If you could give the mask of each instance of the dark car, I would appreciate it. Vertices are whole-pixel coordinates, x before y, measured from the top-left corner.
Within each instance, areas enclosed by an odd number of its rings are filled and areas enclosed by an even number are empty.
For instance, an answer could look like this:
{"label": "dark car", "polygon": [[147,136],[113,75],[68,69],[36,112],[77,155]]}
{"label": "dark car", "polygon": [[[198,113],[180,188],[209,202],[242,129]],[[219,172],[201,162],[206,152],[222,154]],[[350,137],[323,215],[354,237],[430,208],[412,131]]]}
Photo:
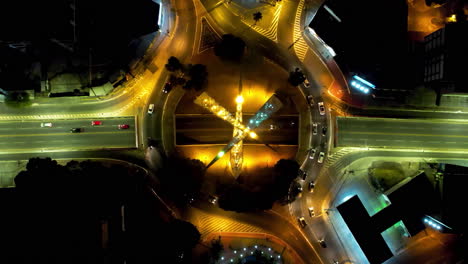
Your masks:
{"label": "dark car", "polygon": [[302,228],[306,228],[304,227],[308,225],[307,224],[304,218],[305,217],[299,217],[298,220],[299,224]]}
{"label": "dark car", "polygon": [[299,169],[298,172],[298,176],[300,177],[304,180],[305,180],[307,176],[307,172],[306,172],[301,169]]}
{"label": "dark car", "polygon": [[323,248],[327,248],[327,245],[323,239],[321,239],[318,241],[321,247]]}
{"label": "dark car", "polygon": [[168,82],[166,82],[164,86],[162,91],[165,93],[169,93],[172,89],[173,87],[172,83]]}
{"label": "dark car", "polygon": [[314,181],[310,181],[308,185],[309,192],[312,193],[314,191],[315,185]]}
{"label": "dark car", "polygon": [[82,128],[72,128],[70,131],[73,133],[79,133],[84,131],[84,129]]}
{"label": "dark car", "polygon": [[327,131],[327,127],[325,126],[323,126],[322,129],[322,135],[325,136],[326,136]]}

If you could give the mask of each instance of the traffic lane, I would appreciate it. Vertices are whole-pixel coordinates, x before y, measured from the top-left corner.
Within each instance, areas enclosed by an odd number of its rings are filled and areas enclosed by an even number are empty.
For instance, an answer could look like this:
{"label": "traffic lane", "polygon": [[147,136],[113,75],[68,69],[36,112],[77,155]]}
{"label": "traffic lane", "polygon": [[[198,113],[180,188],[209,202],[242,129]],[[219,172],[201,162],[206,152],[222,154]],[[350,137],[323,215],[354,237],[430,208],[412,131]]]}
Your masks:
{"label": "traffic lane", "polygon": [[[106,130],[117,129],[119,124],[127,124],[130,126],[129,129],[134,129],[134,123],[135,125],[134,117],[126,117],[124,118],[102,119],[86,119],[64,120],[53,120],[31,121],[10,121],[0,122],[0,134],[8,134],[13,131],[20,134],[48,133],[55,132],[62,130],[69,130],[77,127],[88,128],[99,127]],[[101,125],[97,126],[92,126],[92,121],[101,121]],[[45,124],[50,123],[52,127],[41,127],[41,124]]]}
{"label": "traffic lane", "polygon": [[60,148],[64,149],[69,148],[85,147],[90,148],[101,148],[106,147],[110,148],[114,147],[125,148],[130,148],[135,146],[135,131],[129,130],[119,130],[121,131],[71,133],[53,133],[47,134],[25,135],[18,134],[16,135],[0,136],[4,140],[0,140],[0,151],[12,150],[52,148]]}
{"label": "traffic lane", "polygon": [[424,120],[403,120],[387,119],[389,120],[370,118],[349,118],[337,117],[338,128],[341,130],[371,131],[380,132],[399,132],[426,133],[450,134],[454,135],[458,134],[463,135],[468,128],[468,123],[452,122],[443,122],[431,120],[432,121]]}
{"label": "traffic lane", "polygon": [[459,149],[464,149],[468,148],[468,135],[436,135],[399,133],[401,134],[362,132],[340,132],[338,138],[338,146],[358,146],[395,147],[426,148],[436,148]]}

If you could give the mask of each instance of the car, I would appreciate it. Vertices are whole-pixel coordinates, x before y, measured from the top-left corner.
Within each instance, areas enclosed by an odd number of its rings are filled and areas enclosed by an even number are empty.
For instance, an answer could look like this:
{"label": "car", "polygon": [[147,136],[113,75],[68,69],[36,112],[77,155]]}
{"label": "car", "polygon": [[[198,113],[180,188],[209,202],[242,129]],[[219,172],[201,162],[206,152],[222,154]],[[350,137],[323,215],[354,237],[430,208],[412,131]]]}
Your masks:
{"label": "car", "polygon": [[303,228],[306,226],[307,226],[307,224],[304,217],[298,217],[298,221],[300,226]]}
{"label": "car", "polygon": [[306,77],[304,81],[305,82],[303,82],[306,87],[309,87],[310,85],[310,83]]}
{"label": "car", "polygon": [[154,104],[150,104],[148,108],[148,114],[152,114],[154,111]]}
{"label": "car", "polygon": [[52,123],[41,123],[41,127],[52,127]]}
{"label": "car", "polygon": [[314,209],[313,207],[309,207],[308,210],[310,217],[314,217],[315,216]]}
{"label": "car", "polygon": [[322,136],[326,136],[327,130],[327,126],[323,126],[322,129]]}
{"label": "car", "polygon": [[216,204],[217,200],[217,197],[213,196],[214,195],[209,195],[208,200],[210,203],[215,204]]}
{"label": "car", "polygon": [[319,154],[318,163],[323,163],[324,158],[325,154],[324,152],[320,152]]}
{"label": "car", "polygon": [[310,107],[311,107],[315,104],[314,99],[312,95],[308,95],[307,97],[307,101],[308,101]]}
{"label": "car", "polygon": [[98,125],[102,125],[102,121],[92,121],[91,125],[94,126]]}
{"label": "car", "polygon": [[299,169],[298,172],[298,176],[300,177],[304,180],[305,180],[307,176],[307,172],[306,172],[301,169]]}
{"label": "car", "polygon": [[315,148],[310,150],[309,159],[314,159],[316,153],[316,149]]}
{"label": "car", "polygon": [[319,240],[318,241],[318,242],[322,248],[326,248],[327,246],[327,245],[324,240],[325,239],[321,239]]}
{"label": "car", "polygon": [[308,185],[308,189],[311,194],[314,190],[315,185],[314,181],[310,181]]}
{"label": "car", "polygon": [[73,133],[79,133],[84,131],[84,129],[82,128],[72,128],[70,131]]}
{"label": "car", "polygon": [[313,123],[313,135],[317,135],[318,125],[317,123]]}
{"label": "car", "polygon": [[164,86],[162,91],[164,92],[162,93],[168,93],[172,90],[173,86],[173,84],[169,82],[166,82]]}
{"label": "car", "polygon": [[118,127],[120,129],[128,129],[130,126],[127,124],[119,124]]}
{"label": "car", "polygon": [[325,109],[324,104],[323,102],[319,102],[318,104],[320,115],[325,115]]}
{"label": "car", "polygon": [[274,130],[278,128],[276,125],[270,124],[270,128],[268,129],[273,130]]}

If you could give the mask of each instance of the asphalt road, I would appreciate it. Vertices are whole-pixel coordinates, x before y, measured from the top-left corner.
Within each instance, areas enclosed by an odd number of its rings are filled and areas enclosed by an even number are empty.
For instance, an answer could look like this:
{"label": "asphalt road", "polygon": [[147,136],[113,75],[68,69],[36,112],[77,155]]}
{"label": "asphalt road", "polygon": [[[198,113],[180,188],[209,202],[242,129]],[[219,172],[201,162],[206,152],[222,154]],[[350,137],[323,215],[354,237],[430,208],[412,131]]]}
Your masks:
{"label": "asphalt road", "polygon": [[[26,152],[32,150],[66,150],[112,148],[134,148],[136,144],[135,139],[135,117],[120,117],[118,118],[93,119],[55,120],[29,121],[8,121],[0,122],[0,152],[7,153]],[[71,128],[82,128],[84,132],[78,133],[71,133]],[[118,124],[126,124],[130,125],[129,129],[118,129]],[[96,126],[90,124],[94,120],[99,120],[103,124]],[[41,123],[52,123],[52,127],[41,127]]]}
{"label": "asphalt road", "polygon": [[[202,115],[198,116],[176,116],[176,145],[204,144],[224,144],[230,141],[233,135],[233,127],[225,121],[213,115]],[[248,138],[244,140],[244,144],[269,144],[292,145],[297,145],[299,116],[272,116],[261,124],[255,131],[259,137],[259,141]],[[245,124],[253,115],[244,115]]]}
{"label": "asphalt road", "polygon": [[371,147],[409,148],[428,149],[468,149],[468,136],[466,132],[468,129],[468,123],[464,122],[455,122],[428,120],[406,119],[372,118],[361,118],[337,117],[337,147],[350,146]]}

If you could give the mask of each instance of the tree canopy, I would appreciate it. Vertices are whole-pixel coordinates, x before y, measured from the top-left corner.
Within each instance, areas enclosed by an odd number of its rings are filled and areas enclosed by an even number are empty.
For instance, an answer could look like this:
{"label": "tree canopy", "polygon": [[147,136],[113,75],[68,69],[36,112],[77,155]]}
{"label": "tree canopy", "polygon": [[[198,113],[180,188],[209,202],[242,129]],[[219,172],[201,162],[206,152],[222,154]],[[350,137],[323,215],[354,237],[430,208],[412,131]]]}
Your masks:
{"label": "tree canopy", "polygon": [[181,206],[186,205],[190,199],[198,194],[201,188],[205,173],[205,166],[201,161],[194,159],[190,159],[179,157],[169,157],[167,161],[165,162],[163,167],[158,174],[163,188],[163,190],[170,190],[166,193],[177,205]]}
{"label": "tree canopy", "polygon": [[245,43],[242,39],[231,34],[225,34],[222,37],[222,41],[215,45],[214,51],[216,56],[220,57],[221,59],[230,61],[239,62],[242,58],[244,53],[245,47]]}

